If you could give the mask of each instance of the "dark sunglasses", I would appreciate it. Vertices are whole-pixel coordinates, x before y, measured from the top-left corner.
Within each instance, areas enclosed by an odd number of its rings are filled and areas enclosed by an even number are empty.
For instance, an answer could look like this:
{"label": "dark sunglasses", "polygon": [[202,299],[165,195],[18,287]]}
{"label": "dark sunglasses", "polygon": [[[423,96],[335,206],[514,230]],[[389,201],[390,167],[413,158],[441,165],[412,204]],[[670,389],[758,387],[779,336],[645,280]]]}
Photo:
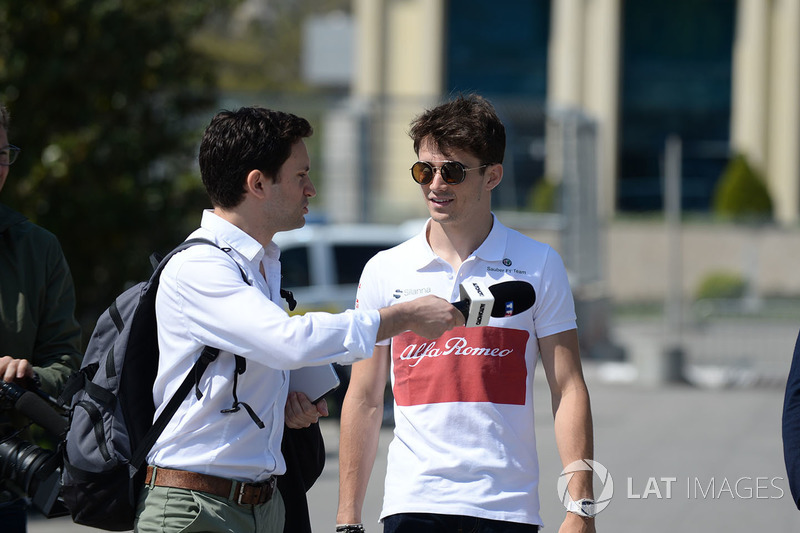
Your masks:
{"label": "dark sunglasses", "polygon": [[477,167],[467,168],[461,163],[456,161],[444,161],[440,167],[436,167],[427,162],[421,161],[417,161],[411,168],[412,178],[418,183],[422,185],[426,185],[432,182],[436,169],[439,169],[442,178],[444,182],[450,185],[454,185],[463,182],[466,176],[466,172],[469,171],[483,168],[491,165],[492,163],[482,165]]}

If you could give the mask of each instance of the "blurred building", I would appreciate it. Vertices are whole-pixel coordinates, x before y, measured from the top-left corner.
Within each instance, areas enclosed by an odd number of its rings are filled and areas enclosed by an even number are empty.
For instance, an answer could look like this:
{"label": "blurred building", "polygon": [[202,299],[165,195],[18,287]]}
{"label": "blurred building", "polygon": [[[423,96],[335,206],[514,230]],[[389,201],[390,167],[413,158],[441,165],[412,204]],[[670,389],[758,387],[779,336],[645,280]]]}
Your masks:
{"label": "blurred building", "polygon": [[[709,211],[714,188],[732,152],[742,152],[765,176],[779,222],[792,225],[800,219],[800,0],[409,0],[353,0],[355,64],[351,99],[346,110],[332,115],[331,130],[337,133],[335,142],[352,146],[331,155],[340,194],[328,195],[341,214],[347,205],[374,221],[389,213],[396,218],[422,215],[416,189],[408,187],[408,169],[415,158],[406,131],[413,116],[451,93],[477,91],[493,100],[509,130],[505,183],[495,200],[498,208],[524,208],[536,183],[551,171],[547,162],[548,120],[564,110],[585,116],[595,126],[597,141],[596,203],[600,219],[616,213],[659,211],[663,208],[663,150],[668,135],[680,136],[683,148],[682,208],[701,213]],[[354,142],[360,158],[351,157]]]}

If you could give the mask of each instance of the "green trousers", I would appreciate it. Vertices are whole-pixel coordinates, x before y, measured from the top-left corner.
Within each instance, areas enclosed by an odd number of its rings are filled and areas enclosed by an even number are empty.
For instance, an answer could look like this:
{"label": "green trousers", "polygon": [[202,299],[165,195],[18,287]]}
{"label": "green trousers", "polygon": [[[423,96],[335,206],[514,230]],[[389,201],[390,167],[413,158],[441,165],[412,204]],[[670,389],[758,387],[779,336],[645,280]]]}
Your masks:
{"label": "green trousers", "polygon": [[246,533],[282,533],[284,524],[285,514],[284,504],[279,491],[276,490],[270,502],[259,505],[239,505],[235,501],[201,492],[174,488],[145,486],[139,501],[135,529],[136,533],[221,532]]}

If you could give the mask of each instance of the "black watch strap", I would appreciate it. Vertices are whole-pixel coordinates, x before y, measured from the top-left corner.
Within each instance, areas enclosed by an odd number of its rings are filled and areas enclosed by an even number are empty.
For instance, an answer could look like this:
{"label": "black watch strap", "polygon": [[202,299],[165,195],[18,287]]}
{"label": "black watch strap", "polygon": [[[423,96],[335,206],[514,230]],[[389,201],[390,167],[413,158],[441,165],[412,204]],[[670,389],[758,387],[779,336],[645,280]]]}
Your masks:
{"label": "black watch strap", "polygon": [[336,530],[335,528],[336,533],[365,533],[365,530],[363,524],[340,524],[336,525]]}

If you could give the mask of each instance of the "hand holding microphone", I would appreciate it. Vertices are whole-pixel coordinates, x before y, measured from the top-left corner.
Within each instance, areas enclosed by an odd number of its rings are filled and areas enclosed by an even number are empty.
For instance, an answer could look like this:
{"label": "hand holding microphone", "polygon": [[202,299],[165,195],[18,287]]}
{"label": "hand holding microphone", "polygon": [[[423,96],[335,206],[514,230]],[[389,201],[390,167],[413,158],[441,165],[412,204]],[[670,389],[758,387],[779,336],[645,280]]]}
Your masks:
{"label": "hand holding microphone", "polygon": [[425,296],[380,309],[381,321],[377,335],[377,340],[389,338],[401,332],[409,330],[425,338],[434,339],[456,326],[460,326],[462,316],[467,327],[483,326],[489,323],[489,317],[503,317],[516,315],[530,308],[535,303],[535,292],[531,284],[523,281],[510,281],[498,283],[489,287],[479,281],[470,281],[460,284],[461,300],[451,303],[432,295]]}
{"label": "hand holding microphone", "polygon": [[379,309],[381,320],[376,339],[379,341],[409,330],[428,339],[433,339],[437,338],[447,331],[463,324],[464,320],[462,313],[446,300],[433,295],[428,295]]}
{"label": "hand holding microphone", "polygon": [[467,327],[485,326],[489,321],[489,316],[499,318],[516,315],[529,309],[535,302],[535,291],[530,283],[522,281],[507,281],[488,286],[479,281],[465,281],[460,284],[460,300],[451,304],[464,314]]}

